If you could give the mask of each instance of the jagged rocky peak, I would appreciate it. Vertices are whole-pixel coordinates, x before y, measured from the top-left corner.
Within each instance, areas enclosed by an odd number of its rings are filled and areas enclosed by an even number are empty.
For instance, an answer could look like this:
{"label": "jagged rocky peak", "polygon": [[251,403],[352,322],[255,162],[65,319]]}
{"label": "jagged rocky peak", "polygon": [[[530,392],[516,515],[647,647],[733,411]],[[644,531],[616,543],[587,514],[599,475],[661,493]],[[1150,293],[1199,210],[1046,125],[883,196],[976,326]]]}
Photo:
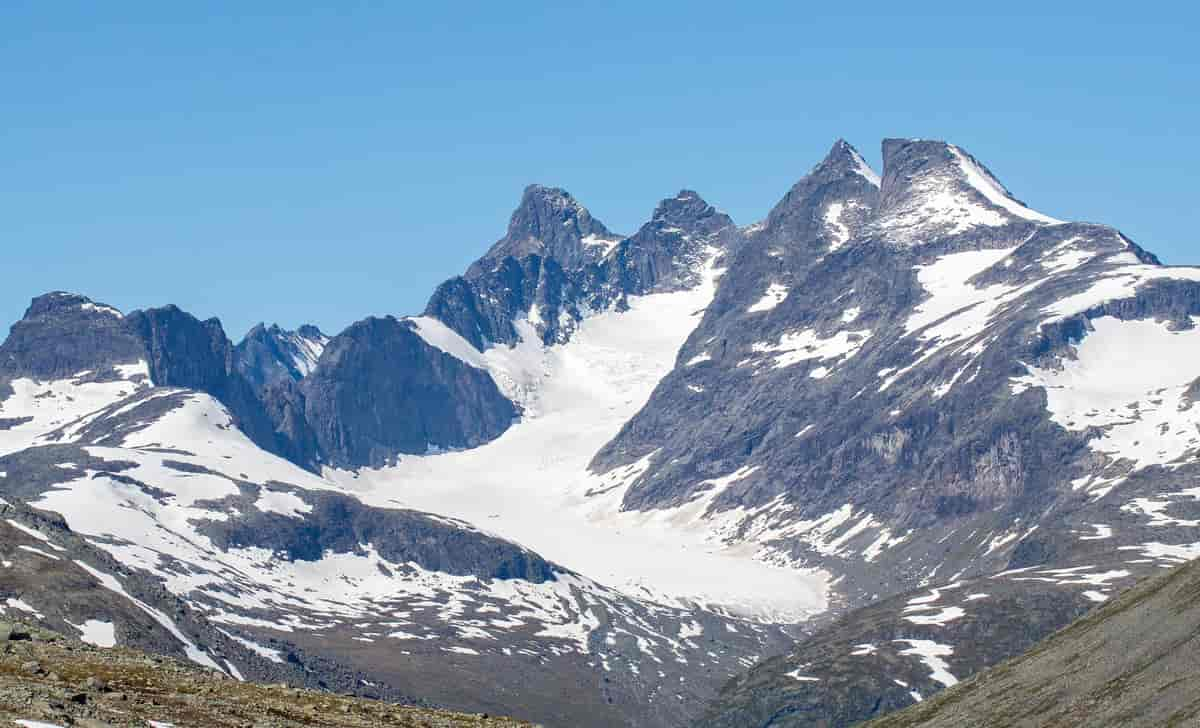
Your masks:
{"label": "jagged rocky peak", "polygon": [[882,144],[884,167],[876,228],[880,238],[911,245],[940,241],[949,238],[976,236],[984,242],[989,238],[1008,240],[1023,231],[1027,233],[1041,225],[1056,224],[1060,221],[1031,209],[1011,194],[990,170],[963,149],[947,142],[916,139],[885,139]]}
{"label": "jagged rocky peak", "polygon": [[8,338],[0,348],[0,380],[24,376],[39,380],[52,380],[77,376],[82,372],[93,378],[109,378],[117,374],[115,366],[138,363],[145,356],[141,342],[130,332],[120,311],[79,294],[57,291],[35,297],[21,320],[13,325]]}
{"label": "jagged rocky peak", "polygon": [[718,218],[722,227],[732,222],[727,215],[723,214],[702,198],[695,190],[683,189],[673,197],[664,199],[660,202],[653,213],[652,220],[685,226],[693,226],[698,222]]}
{"label": "jagged rocky peak", "polygon": [[615,250],[604,262],[605,293],[614,301],[624,295],[638,295],[690,287],[698,282],[706,261],[714,254],[726,251],[737,238],[737,228],[732,218],[708,203],[695,191],[684,189],[675,196],[661,201],[648,221],[634,235],[620,243]]}
{"label": "jagged rocky peak", "polygon": [[828,154],[814,170],[814,175],[823,173],[828,176],[834,178],[849,174],[857,175],[874,187],[878,188],[881,183],[881,179],[877,172],[873,169],[857,149],[844,139],[838,139],[834,144]]}
{"label": "jagged rocky peak", "polygon": [[611,232],[582,205],[564,189],[533,184],[525,189],[520,203],[511,216],[506,235],[494,244],[485,255],[468,269],[467,277],[474,278],[489,272],[505,257],[521,259],[531,254],[553,259],[564,269],[571,270],[600,259],[620,240],[620,236]]}
{"label": "jagged rocky peak", "polygon": [[880,179],[858,151],[845,140],[839,139],[823,160],[793,186],[769,213],[767,220],[749,230],[765,241],[767,252],[771,257],[785,257],[790,249],[806,252],[833,251],[857,237],[878,203]]}
{"label": "jagged rocky peak", "polygon": [[261,390],[287,379],[297,381],[308,375],[315,367],[329,339],[315,326],[306,324],[293,331],[284,329],[277,324],[267,325],[260,323],[250,330],[245,337],[235,348],[236,367],[256,389]]}
{"label": "jagged rocky peak", "polygon": [[676,232],[682,236],[711,235],[725,231],[735,227],[734,222],[730,216],[711,205],[693,190],[683,189],[676,196],[662,200],[654,210],[651,220],[644,225],[639,234],[651,229],[657,232]]}

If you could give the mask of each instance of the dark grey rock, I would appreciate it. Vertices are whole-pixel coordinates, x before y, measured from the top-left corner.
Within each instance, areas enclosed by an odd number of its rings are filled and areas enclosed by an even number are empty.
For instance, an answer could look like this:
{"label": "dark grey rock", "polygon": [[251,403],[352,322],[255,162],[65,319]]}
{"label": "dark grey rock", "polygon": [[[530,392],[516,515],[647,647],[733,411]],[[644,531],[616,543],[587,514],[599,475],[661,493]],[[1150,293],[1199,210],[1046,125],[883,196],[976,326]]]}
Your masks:
{"label": "dark grey rock", "polygon": [[143,344],[129,329],[119,311],[103,304],[98,304],[83,296],[62,292],[54,292],[37,297],[32,301],[23,318],[12,326],[9,336],[0,347],[0,384],[21,376],[44,381],[67,378],[90,372],[82,377],[90,381],[116,378],[113,368],[118,365],[135,363],[143,358]]}
{"label": "dark grey rock", "polygon": [[597,220],[564,189],[534,185],[526,187],[519,205],[512,215],[506,235],[495,243],[482,258],[468,269],[467,277],[473,279],[490,272],[497,263],[509,257],[519,260],[532,255],[555,260],[565,269],[574,269],[596,260],[604,246],[599,244],[588,245],[585,239],[614,241],[619,238]]}
{"label": "dark grey rock", "polygon": [[478,446],[502,433],[518,414],[515,406],[500,393],[490,375],[427,344],[408,323],[391,317],[363,319],[330,341],[318,367],[301,383],[306,417],[325,462],[342,467],[381,466],[400,453],[424,453],[432,447],[459,448]]}
{"label": "dark grey rock", "polygon": [[259,323],[234,348],[235,367],[258,392],[288,381],[299,381],[315,367],[320,354],[329,339],[315,326],[305,325],[294,331],[287,331],[275,324],[268,327]]}
{"label": "dark grey rock", "polygon": [[230,412],[237,426],[255,443],[269,452],[278,453],[286,451],[262,403],[250,383],[236,369],[233,347],[216,318],[204,322],[172,305],[160,308],[132,312],[126,319],[130,329],[138,334],[144,342],[152,380],[156,386],[182,387],[208,393],[220,401]]}
{"label": "dark grey rock", "polygon": [[313,507],[301,519],[245,508],[232,519],[206,522],[201,530],[221,549],[256,547],[267,549],[289,560],[317,561],[327,553],[362,553],[362,544],[371,544],[380,556],[394,563],[414,563],[428,570],[459,575],[474,575],[482,578],[517,579],[538,583],[554,579],[556,571],[566,573],[559,567],[554,567],[536,554],[511,542],[479,532],[465,524],[452,525],[417,511],[371,507],[354,498],[336,493],[315,492],[286,488]]}

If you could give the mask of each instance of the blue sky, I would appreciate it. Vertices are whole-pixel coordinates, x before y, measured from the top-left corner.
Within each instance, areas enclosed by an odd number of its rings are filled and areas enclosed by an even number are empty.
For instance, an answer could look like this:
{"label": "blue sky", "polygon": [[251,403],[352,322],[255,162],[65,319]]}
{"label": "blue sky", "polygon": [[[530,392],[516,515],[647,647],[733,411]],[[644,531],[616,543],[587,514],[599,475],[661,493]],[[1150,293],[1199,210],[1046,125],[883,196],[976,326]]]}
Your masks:
{"label": "blue sky", "polygon": [[978,11],[974,3],[870,4],[614,2],[584,10],[543,2],[434,4],[342,2],[335,8],[292,3],[50,3],[9,0],[0,6],[0,109],[0,235],[5,251],[0,320],[17,320],[32,296],[54,288],[78,291],[127,310],[173,302],[201,317],[219,316],[235,340],[256,321],[314,322],[331,333],[368,314],[418,313],[435,284],[460,271],[501,234],[524,185],[533,181],[566,187],[612,229],[629,233],[648,217],[657,200],[692,187],[744,225],[757,219],[842,136],[877,164],[883,136],[945,137],[983,159],[1017,196],[1050,215],[1112,223],[1169,263],[1200,263],[1195,174],[1200,158],[1196,11],[1182,3],[999,3]]}

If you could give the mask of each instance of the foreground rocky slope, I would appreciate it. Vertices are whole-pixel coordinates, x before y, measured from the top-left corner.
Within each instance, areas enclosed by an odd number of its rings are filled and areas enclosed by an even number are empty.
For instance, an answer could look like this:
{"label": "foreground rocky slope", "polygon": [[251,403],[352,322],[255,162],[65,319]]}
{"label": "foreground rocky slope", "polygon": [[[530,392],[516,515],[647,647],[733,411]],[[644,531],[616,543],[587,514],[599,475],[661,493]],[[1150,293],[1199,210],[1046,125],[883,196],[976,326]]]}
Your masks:
{"label": "foreground rocky slope", "polygon": [[922,704],[868,724],[871,728],[946,727],[967,725],[984,727],[1020,726],[1027,728],[1184,726],[1200,724],[1200,564],[1192,563],[1142,582],[1020,656],[990,669]]}
{"label": "foreground rocky slope", "polygon": [[339,696],[328,692],[239,682],[218,671],[207,671],[187,663],[123,647],[106,649],[74,641],[53,632],[13,622],[0,622],[0,720],[23,725],[95,728],[131,726],[271,726],[280,728],[405,726],[415,728],[457,728],[461,726],[507,728],[530,724],[498,717],[474,715]]}

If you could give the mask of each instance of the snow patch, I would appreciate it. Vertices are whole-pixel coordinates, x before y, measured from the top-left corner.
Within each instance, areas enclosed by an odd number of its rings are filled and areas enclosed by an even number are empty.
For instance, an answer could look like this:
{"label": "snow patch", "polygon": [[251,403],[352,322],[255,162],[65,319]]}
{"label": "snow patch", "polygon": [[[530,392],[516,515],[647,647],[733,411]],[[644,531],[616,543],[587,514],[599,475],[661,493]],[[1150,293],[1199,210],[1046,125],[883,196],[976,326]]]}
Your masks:
{"label": "snow patch", "polygon": [[789,290],[787,286],[776,283],[772,283],[768,287],[763,297],[747,309],[747,313],[765,312],[773,309],[786,298]]}
{"label": "snow patch", "polygon": [[99,647],[110,648],[116,646],[115,625],[111,622],[93,619],[89,619],[78,625],[67,622],[81,632],[80,640]]}
{"label": "snow patch", "polygon": [[[1011,390],[1016,395],[1032,387],[1044,389],[1051,421],[1073,432],[1097,427],[1101,434],[1088,441],[1089,448],[1117,460],[1126,460],[1134,470],[1179,461],[1200,446],[1200,410],[1184,395],[1197,373],[1177,363],[1200,359],[1200,327],[1172,332],[1165,323],[1148,320],[1124,321],[1108,316],[1092,320],[1093,329],[1073,350],[1075,357],[1062,359],[1059,368],[1042,368],[1026,365],[1028,375],[1012,379]],[[1079,486],[1094,488],[1090,480]]]}
{"label": "snow patch", "polygon": [[904,656],[911,655],[918,657],[931,671],[931,679],[947,687],[952,687],[958,683],[958,679],[949,672],[949,665],[943,658],[953,655],[953,646],[941,644],[931,640],[917,639],[896,639],[895,642],[905,643],[909,645],[909,649],[901,651],[897,654]]}

